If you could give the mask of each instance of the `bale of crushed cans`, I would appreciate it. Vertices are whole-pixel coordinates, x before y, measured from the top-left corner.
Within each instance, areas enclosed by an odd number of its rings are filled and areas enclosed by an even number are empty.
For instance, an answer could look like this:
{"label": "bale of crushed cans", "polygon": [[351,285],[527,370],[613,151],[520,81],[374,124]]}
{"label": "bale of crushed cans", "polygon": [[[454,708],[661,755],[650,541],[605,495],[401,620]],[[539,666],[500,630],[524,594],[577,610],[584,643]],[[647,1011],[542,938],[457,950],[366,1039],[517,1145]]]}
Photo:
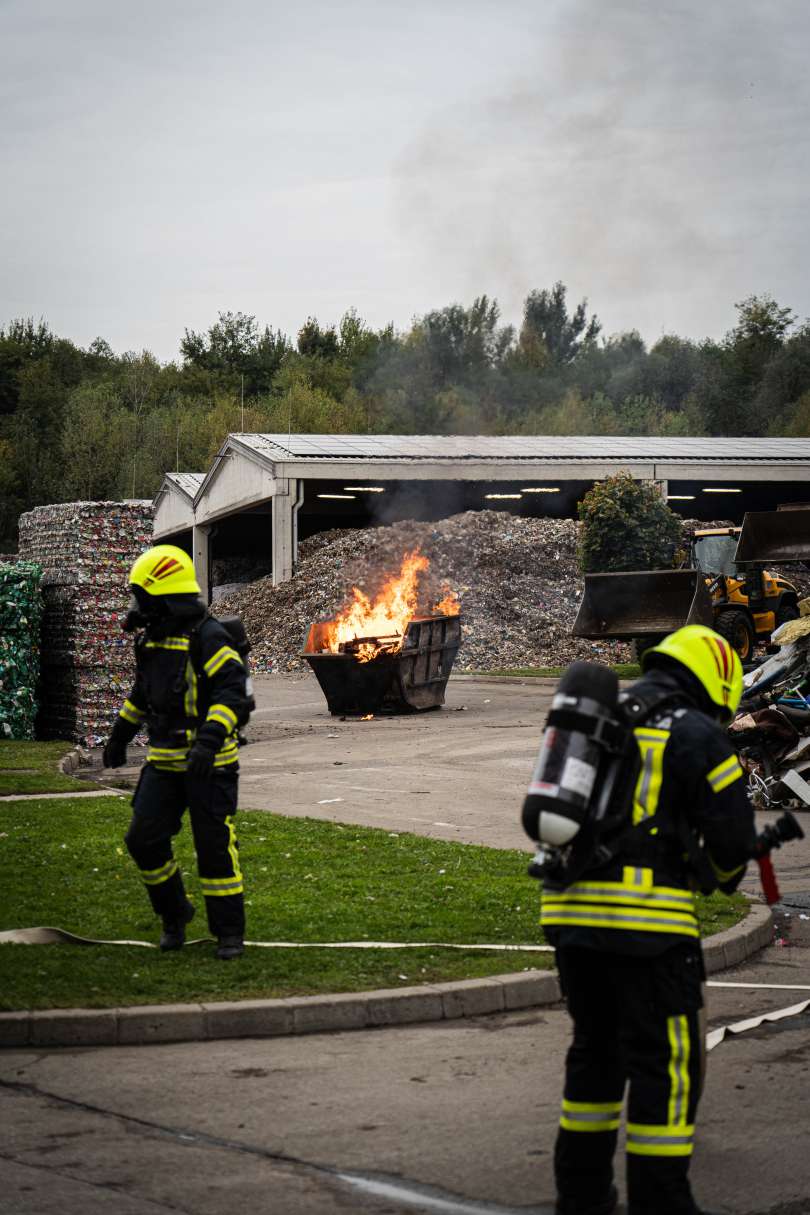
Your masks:
{"label": "bale of crushed cans", "polygon": [[42,613],[42,597],[40,591],[41,567],[32,561],[0,561],[0,739],[33,739],[39,686],[40,628]]}
{"label": "bale of crushed cans", "polygon": [[104,740],[135,675],[132,639],[120,630],[129,603],[128,572],[137,556],[152,544],[152,502],[135,500],[122,502],[71,502],[38,507],[19,518],[20,554],[41,564],[43,602],[41,707],[36,729],[40,737],[69,739],[93,746]]}

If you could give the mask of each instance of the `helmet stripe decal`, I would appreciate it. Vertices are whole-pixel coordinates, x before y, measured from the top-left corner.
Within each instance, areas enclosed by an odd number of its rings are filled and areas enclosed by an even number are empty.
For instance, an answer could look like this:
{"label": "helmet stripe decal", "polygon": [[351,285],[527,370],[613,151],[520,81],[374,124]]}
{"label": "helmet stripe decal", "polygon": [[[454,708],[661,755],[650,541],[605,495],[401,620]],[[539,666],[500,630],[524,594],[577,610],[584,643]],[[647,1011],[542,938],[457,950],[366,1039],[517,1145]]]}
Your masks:
{"label": "helmet stripe decal", "polygon": [[722,674],[724,679],[727,679],[729,674],[729,657],[727,651],[727,647],[725,642],[719,638],[715,639],[712,639],[720,654],[722,660],[723,668]]}
{"label": "helmet stripe decal", "polygon": [[180,563],[174,558],[163,558],[152,571],[152,576],[157,580],[161,580],[173,572],[180,567]]}
{"label": "helmet stripe decal", "polygon": [[721,679],[723,678],[723,672],[719,658],[712,641],[707,636],[702,638],[706,644],[717,668],[717,672]]}
{"label": "helmet stripe decal", "polygon": [[724,657],[725,675],[726,679],[729,679],[731,675],[733,667],[733,659],[732,650],[730,644],[725,639],[721,641],[721,645]]}

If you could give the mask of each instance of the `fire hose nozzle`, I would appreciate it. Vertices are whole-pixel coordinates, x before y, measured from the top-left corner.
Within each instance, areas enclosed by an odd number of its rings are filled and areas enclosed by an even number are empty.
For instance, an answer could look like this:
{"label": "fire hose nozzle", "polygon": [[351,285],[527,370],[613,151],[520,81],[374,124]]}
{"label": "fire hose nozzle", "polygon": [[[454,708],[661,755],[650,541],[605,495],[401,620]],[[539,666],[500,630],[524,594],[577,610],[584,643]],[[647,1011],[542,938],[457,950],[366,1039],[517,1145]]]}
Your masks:
{"label": "fire hose nozzle", "polygon": [[798,821],[790,811],[786,811],[773,823],[765,826],[757,839],[756,857],[761,857],[780,847],[790,841],[804,838],[804,832]]}
{"label": "fire hose nozzle", "polygon": [[772,824],[768,824],[757,838],[757,845],[755,856],[759,868],[762,887],[767,904],[771,906],[781,901],[781,895],[770,857],[771,851],[792,840],[804,838],[804,831],[792,813],[787,811]]}

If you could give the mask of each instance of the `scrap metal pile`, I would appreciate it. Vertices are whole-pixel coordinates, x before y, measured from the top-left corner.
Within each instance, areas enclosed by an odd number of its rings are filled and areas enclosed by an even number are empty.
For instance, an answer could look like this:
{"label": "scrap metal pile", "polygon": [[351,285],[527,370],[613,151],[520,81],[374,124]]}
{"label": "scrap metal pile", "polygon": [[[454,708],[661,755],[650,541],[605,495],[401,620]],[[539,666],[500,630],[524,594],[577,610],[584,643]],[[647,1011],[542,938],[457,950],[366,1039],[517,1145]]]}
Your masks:
{"label": "scrap metal pile", "polygon": [[612,640],[582,641],[569,635],[581,594],[582,581],[578,571],[576,551],[578,524],[570,519],[523,518],[499,511],[470,511],[435,522],[402,521],[385,527],[323,532],[300,544],[298,569],[291,581],[274,587],[268,577],[245,586],[216,602],[217,613],[232,611],[242,615],[252,645],[252,669],[269,673],[303,670],[300,654],[312,622],[335,616],[356,586],[373,597],[387,577],[399,568],[404,554],[418,549],[431,565],[420,586],[425,611],[448,587],[461,600],[462,642],[454,670],[477,670],[564,665],[578,657],[614,662],[628,660],[628,647]]}
{"label": "scrap metal pile", "polygon": [[38,728],[41,736],[69,739],[94,745],[104,739],[134,676],[132,640],[120,630],[129,600],[128,573],[135,558],[152,543],[152,503],[147,501],[75,502],[38,507],[19,518],[20,556],[38,562],[43,569],[42,588],[44,611],[42,626],[42,704]]}
{"label": "scrap metal pile", "polygon": [[772,634],[775,652],[744,677],[745,689],[739,711],[729,729],[729,737],[738,752],[747,775],[749,796],[757,809],[810,809],[810,598],[800,604],[801,616],[784,624]]}
{"label": "scrap metal pile", "polygon": [[39,647],[42,600],[40,592],[41,567],[31,561],[0,562],[0,739],[33,739],[37,705],[36,700],[39,678]]}

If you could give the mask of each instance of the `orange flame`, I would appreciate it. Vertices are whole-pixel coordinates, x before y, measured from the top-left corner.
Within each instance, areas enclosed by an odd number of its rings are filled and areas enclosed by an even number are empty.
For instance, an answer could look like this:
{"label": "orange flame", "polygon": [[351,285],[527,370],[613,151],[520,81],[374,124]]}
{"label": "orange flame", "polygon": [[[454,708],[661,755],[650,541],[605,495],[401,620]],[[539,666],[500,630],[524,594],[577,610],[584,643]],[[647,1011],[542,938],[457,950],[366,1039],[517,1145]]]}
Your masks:
{"label": "orange flame", "polygon": [[433,613],[449,616],[460,615],[460,603],[456,595],[449,586],[445,585],[442,589],[444,593],[444,597],[436,603],[433,609]]}
{"label": "orange flame", "polygon": [[[335,653],[351,642],[351,653],[360,661],[368,661],[383,651],[394,653],[401,649],[409,621],[417,614],[419,577],[429,568],[429,560],[417,550],[405,554],[399,573],[387,580],[373,601],[360,588],[352,587],[350,603],[326,626],[321,642],[323,649]],[[457,615],[461,606],[449,587],[444,587],[445,597],[432,611],[440,614]]]}

